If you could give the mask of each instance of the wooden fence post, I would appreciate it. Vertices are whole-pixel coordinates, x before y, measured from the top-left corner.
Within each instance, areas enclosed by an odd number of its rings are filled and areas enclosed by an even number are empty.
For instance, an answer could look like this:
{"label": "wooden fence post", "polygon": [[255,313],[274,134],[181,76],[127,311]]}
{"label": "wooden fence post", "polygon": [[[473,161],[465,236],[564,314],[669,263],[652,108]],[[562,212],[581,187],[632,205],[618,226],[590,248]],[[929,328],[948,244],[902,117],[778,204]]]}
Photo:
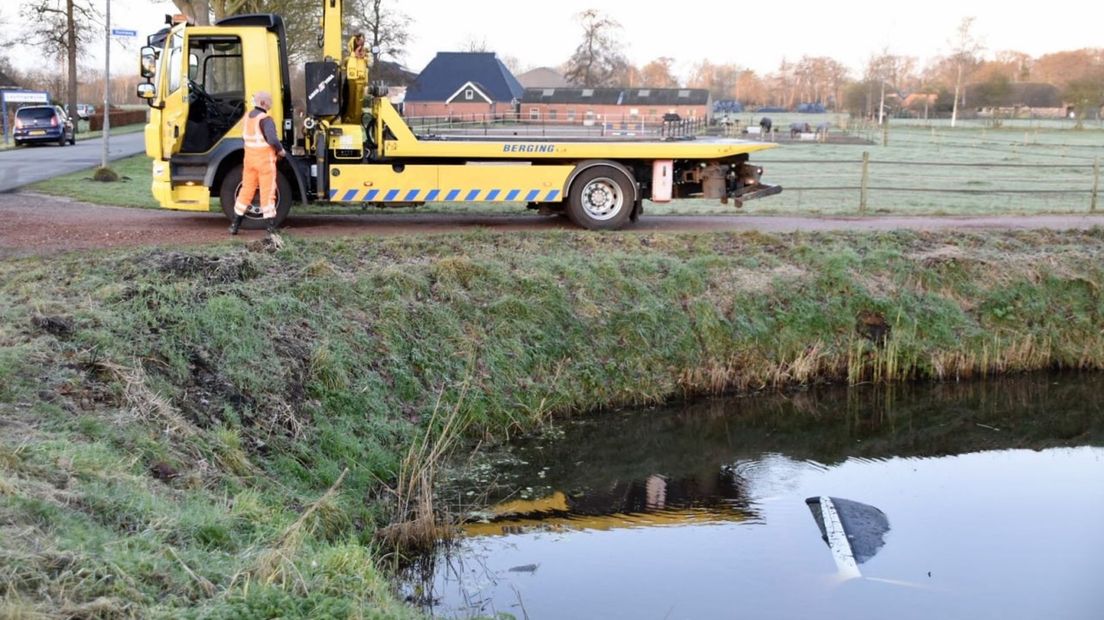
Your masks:
{"label": "wooden fence post", "polygon": [[860,201],[859,210],[860,214],[866,214],[867,210],[868,191],[869,171],[869,162],[870,158],[868,150],[863,152],[861,185],[860,194]]}
{"label": "wooden fence post", "polygon": [[1097,210],[1100,173],[1100,157],[1094,158],[1093,171],[1094,180],[1091,195],[1090,212],[1096,212]]}
{"label": "wooden fence post", "polygon": [[883,117],[883,147],[888,146],[889,142],[889,116],[887,115]]}

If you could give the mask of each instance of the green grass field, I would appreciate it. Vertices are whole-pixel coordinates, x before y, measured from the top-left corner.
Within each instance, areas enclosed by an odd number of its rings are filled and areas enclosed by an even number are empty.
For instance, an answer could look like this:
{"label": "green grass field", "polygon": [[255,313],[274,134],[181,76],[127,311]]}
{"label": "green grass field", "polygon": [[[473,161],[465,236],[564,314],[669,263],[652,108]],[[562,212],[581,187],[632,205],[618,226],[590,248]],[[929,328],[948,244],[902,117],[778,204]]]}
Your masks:
{"label": "green grass field", "polygon": [[92,169],[57,177],[27,186],[27,190],[51,195],[62,196],[96,204],[130,207],[151,208],[159,208],[151,193],[151,161],[144,154],[112,162],[111,167],[123,178],[117,183],[103,183],[92,180]]}
{"label": "green grass field", "polygon": [[[685,200],[662,205],[645,202],[646,214],[689,214],[746,213],[764,215],[859,215],[863,152],[870,156],[866,213],[872,215],[995,215],[1089,212],[1094,181],[1094,165],[1104,148],[1104,129],[1092,124],[1081,130],[1025,124],[1017,126],[1008,120],[999,130],[982,126],[950,127],[891,124],[888,146],[882,146],[880,130],[869,135],[875,145],[853,145],[794,143],[756,154],[752,160],[766,167],[765,182],[784,186],[783,194],[747,203],[742,210],[713,201]],[[157,207],[149,193],[149,164],[143,155],[114,164],[131,182],[116,186],[88,183],[89,173],[78,173],[30,186],[34,191],[67,196],[96,203],[138,207]],[[417,208],[425,213],[521,213],[525,205],[437,203]],[[296,208],[299,213],[360,213],[358,206],[320,204]],[[844,122],[841,116],[825,115],[824,120]]]}

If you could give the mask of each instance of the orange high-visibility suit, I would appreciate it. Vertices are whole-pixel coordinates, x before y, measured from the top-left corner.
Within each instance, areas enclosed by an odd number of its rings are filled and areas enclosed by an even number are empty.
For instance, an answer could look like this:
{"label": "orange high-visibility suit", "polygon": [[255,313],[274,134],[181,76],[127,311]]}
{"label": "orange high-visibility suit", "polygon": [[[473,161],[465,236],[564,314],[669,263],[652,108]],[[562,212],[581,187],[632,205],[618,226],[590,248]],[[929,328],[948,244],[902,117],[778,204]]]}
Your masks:
{"label": "orange high-visibility suit", "polygon": [[268,118],[267,113],[258,108],[247,113],[243,125],[244,155],[243,172],[241,188],[235,203],[235,215],[244,216],[259,187],[260,191],[260,203],[263,219],[274,219],[276,215],[276,171],[277,149],[268,143],[261,127],[261,121]]}

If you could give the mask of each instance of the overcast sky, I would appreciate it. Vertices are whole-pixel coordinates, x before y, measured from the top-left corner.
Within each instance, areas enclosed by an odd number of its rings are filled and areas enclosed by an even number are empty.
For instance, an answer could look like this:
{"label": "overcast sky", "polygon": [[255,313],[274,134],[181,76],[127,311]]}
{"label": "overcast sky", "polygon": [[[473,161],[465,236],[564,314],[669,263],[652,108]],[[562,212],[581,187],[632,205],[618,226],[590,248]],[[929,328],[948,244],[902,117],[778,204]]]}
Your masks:
{"label": "overcast sky", "polygon": [[[471,0],[463,1],[389,0],[412,18],[413,40],[403,61],[412,71],[420,71],[438,51],[458,50],[469,40],[485,41],[499,55],[516,57],[523,67],[554,66],[566,60],[580,41],[580,28],[575,16],[586,8],[597,8],[619,22],[625,53],[638,66],[660,56],[674,57],[679,77],[686,78],[691,65],[706,58],[715,63],[733,63],[764,73],[774,71],[783,59],[795,60],[804,55],[834,57],[859,73],[870,55],[886,48],[892,53],[918,57],[922,63],[949,50],[949,41],[964,16],[976,17],[973,33],[981,39],[988,53],[1013,49],[1036,56],[1055,51],[1104,46],[1104,2],[1056,2],[1052,5],[1028,4],[1034,11],[1014,9],[1014,2],[930,0],[923,2],[879,4],[846,0],[823,2],[796,0],[784,3],[701,2],[697,3],[658,3],[623,0],[564,0],[536,3],[514,0]],[[176,12],[169,0],[112,0],[112,22],[116,27],[136,30],[143,36],[161,27],[164,13]],[[138,41],[118,41],[113,47],[113,72],[135,73]],[[17,0],[0,0],[0,16],[6,36],[12,36],[19,25]],[[22,67],[42,64],[36,50],[20,49],[16,63]],[[90,63],[102,66],[102,36],[87,56]],[[1050,12],[1039,10],[1040,5],[1056,7]],[[106,0],[96,0],[102,9]]]}

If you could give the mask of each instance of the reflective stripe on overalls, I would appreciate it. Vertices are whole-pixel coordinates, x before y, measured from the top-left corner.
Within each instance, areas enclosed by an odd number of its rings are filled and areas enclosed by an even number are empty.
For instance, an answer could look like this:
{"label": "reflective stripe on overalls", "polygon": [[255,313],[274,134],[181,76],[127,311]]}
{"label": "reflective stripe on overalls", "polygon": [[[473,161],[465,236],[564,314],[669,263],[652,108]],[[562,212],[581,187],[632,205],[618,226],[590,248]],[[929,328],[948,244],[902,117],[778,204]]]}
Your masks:
{"label": "reflective stripe on overalls", "polygon": [[271,219],[276,217],[276,149],[267,143],[260,125],[262,120],[269,117],[266,113],[260,112],[254,117],[250,111],[243,120],[243,140],[245,148],[241,189],[235,203],[235,214],[245,215],[259,187],[260,190],[260,204],[263,218]]}

